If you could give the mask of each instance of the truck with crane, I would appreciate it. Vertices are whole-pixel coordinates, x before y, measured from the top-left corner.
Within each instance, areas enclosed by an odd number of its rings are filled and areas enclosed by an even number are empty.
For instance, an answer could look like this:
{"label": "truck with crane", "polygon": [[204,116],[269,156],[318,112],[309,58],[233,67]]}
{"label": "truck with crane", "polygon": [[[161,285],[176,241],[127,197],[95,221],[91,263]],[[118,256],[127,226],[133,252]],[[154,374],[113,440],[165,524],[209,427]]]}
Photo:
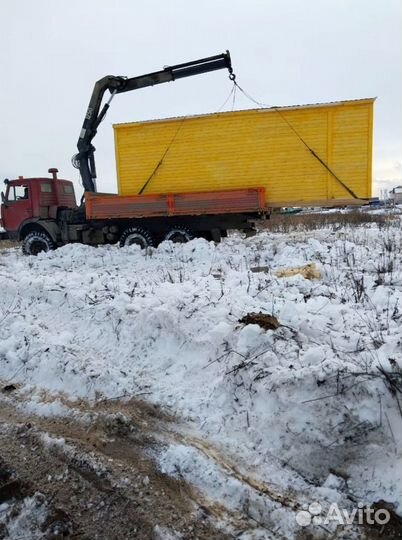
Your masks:
{"label": "truck with crane", "polygon": [[[254,234],[254,220],[267,216],[274,206],[290,206],[290,200],[298,194],[310,207],[317,197],[335,204],[345,200],[361,201],[371,195],[371,151],[372,99],[306,107],[244,111],[115,126],[115,133],[119,194],[98,193],[93,140],[114,96],[121,93],[221,69],[228,69],[230,80],[235,81],[230,54],[226,53],[164,68],[159,71],[136,77],[105,76],[95,84],[77,144],[78,152],[73,158],[73,165],[79,169],[84,191],[80,204],[76,203],[73,182],[57,178],[57,168],[48,169],[52,177],[6,179],[1,208],[1,223],[10,238],[21,241],[24,254],[33,255],[73,242],[95,245],[118,242],[121,247],[136,244],[142,247],[155,246],[163,240],[185,242],[197,236],[218,242],[231,228]],[[350,178],[352,188],[339,178],[337,171]],[[106,91],[110,92],[109,100],[102,106]],[[283,192],[288,201],[280,200]]]}
{"label": "truck with crane", "polygon": [[[93,140],[114,96],[118,94],[221,69],[227,69],[231,78],[233,73],[229,51],[226,53],[164,68],[163,70],[136,77],[105,76],[96,83],[90,100],[77,144],[78,152],[73,158],[73,164],[79,169],[84,189],[84,195],[80,205],[76,204],[73,182],[57,178],[57,168],[48,169],[52,178],[28,178],[20,177],[14,180],[5,179],[6,189],[2,196],[2,224],[11,239],[21,240],[24,254],[34,255],[71,242],[80,242],[94,245],[119,241],[121,247],[136,243],[142,247],[153,245],[164,238],[179,241],[186,241],[194,234],[205,234],[217,239],[223,227],[248,228],[247,214],[262,211],[262,200],[258,190],[236,190],[230,193],[210,193],[202,197],[202,209],[193,198],[175,205],[175,198],[169,195],[157,197],[145,195],[129,200],[112,195],[116,215],[93,216],[91,210],[94,201],[99,201],[102,196],[97,191]],[[106,91],[110,91],[110,99],[102,106],[103,98]],[[186,226],[190,220],[192,225],[191,230]],[[220,204],[216,205],[215,198],[220,198]],[[197,221],[191,218],[197,214]]]}

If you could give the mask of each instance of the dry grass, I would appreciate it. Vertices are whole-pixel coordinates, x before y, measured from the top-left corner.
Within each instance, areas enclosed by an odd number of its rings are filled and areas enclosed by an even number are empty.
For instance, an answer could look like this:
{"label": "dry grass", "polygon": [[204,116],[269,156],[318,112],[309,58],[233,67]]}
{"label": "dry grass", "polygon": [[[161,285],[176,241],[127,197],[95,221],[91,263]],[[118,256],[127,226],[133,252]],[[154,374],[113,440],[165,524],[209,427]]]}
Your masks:
{"label": "dry grass", "polygon": [[272,232],[287,232],[297,230],[313,230],[320,229],[325,227],[334,228],[338,226],[356,226],[364,224],[376,223],[385,227],[397,218],[395,215],[377,214],[355,210],[350,212],[342,212],[299,214],[272,214],[269,220],[257,223],[259,228],[268,230]]}
{"label": "dry grass", "polygon": [[12,240],[1,240],[0,243],[0,250],[16,247],[20,246],[20,242]]}

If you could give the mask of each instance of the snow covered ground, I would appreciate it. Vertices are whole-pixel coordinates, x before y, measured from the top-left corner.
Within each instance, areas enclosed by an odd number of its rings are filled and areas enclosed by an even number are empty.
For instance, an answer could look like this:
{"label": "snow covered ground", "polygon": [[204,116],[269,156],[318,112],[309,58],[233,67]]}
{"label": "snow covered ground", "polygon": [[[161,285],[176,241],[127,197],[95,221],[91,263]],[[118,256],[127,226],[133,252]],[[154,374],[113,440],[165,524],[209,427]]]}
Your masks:
{"label": "snow covered ground", "polygon": [[[263,232],[247,240],[235,234],[218,245],[199,239],[186,244],[165,243],[145,253],[136,248],[69,246],[35,257],[23,257],[17,249],[0,251],[1,299],[0,377],[5,383],[18,385],[27,398],[24,408],[34,414],[68,415],[68,408],[57,399],[62,394],[73,400],[136,397],[160,404],[179,419],[176,441],[164,444],[154,457],[162,471],[190,482],[207,497],[235,514],[246,515],[257,525],[240,538],[270,538],[266,531],[296,539],[301,527],[294,515],[314,501],[326,508],[335,501],[343,508],[385,500],[402,513],[402,418],[400,397],[402,365],[402,237],[399,219],[386,226],[339,227],[283,234]],[[239,319],[254,311],[274,315],[282,325],[277,330],[265,330],[257,324],[240,324]],[[313,262],[321,278],[308,280],[299,274],[278,278],[277,270],[299,267]],[[55,397],[54,402],[43,401],[43,390]],[[312,535],[319,526],[311,524]]]}

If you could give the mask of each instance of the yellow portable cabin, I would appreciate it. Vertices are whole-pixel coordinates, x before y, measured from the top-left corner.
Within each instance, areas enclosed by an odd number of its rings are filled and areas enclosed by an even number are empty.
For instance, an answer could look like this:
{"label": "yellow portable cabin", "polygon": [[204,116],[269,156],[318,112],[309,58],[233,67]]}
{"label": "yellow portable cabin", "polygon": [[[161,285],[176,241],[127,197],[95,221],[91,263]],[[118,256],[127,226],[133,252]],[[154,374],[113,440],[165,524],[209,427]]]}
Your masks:
{"label": "yellow portable cabin", "polygon": [[114,125],[118,188],[120,195],[199,192],[264,187],[267,207],[331,203],[371,197],[372,171],[373,98],[320,104],[246,110]]}

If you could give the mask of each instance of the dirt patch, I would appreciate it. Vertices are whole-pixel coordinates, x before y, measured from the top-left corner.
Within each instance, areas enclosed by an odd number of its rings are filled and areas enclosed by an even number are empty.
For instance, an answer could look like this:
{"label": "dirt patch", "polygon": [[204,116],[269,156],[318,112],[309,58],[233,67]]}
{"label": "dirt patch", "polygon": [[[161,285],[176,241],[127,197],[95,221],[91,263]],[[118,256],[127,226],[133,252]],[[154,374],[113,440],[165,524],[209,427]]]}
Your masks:
{"label": "dirt patch", "polygon": [[274,330],[278,329],[281,325],[277,318],[275,316],[268,314],[251,312],[243,317],[237,322],[247,325],[252,324],[257,324],[262,328],[266,330]]}
{"label": "dirt patch", "polygon": [[379,516],[382,520],[384,517],[384,509],[389,513],[390,519],[386,524],[382,525],[375,523],[371,525],[367,524],[365,526],[366,540],[402,540],[402,518],[395,513],[394,505],[381,500],[372,505],[372,509],[376,512],[380,512]]}
{"label": "dirt patch", "polygon": [[230,537],[215,528],[211,515],[197,503],[191,488],[183,482],[161,474],[150,457],[149,450],[157,446],[153,431],[161,421],[153,407],[147,406],[134,408],[134,402],[124,404],[124,412],[115,413],[116,404],[104,414],[95,415],[88,424],[72,418],[50,419],[23,416],[10,405],[2,403],[0,417],[0,499],[10,505],[11,512],[10,523],[24,513],[24,504],[40,494],[47,516],[40,526],[40,539],[69,538],[113,540],[122,539],[151,540],[158,529],[180,534],[181,539],[225,539]]}

